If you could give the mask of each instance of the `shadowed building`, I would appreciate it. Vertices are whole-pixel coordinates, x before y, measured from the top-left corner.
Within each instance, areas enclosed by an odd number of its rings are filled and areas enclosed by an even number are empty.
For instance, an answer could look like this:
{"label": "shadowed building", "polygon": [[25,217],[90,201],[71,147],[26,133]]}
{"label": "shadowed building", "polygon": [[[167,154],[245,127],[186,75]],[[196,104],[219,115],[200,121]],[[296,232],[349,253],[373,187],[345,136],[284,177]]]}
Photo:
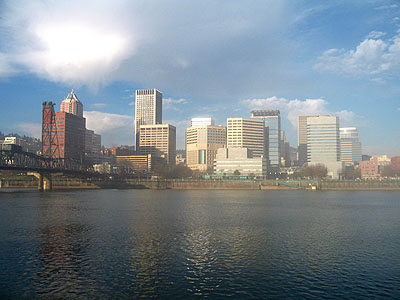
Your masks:
{"label": "shadowed building", "polygon": [[175,165],[176,153],[176,128],[169,124],[158,124],[154,125],[140,125],[140,146],[138,150],[138,155],[152,154],[152,158],[164,158],[167,164]]}
{"label": "shadowed building", "polygon": [[346,165],[351,165],[360,163],[362,154],[361,145],[357,128],[353,127],[347,127],[345,128],[340,128],[340,143],[341,161]]}
{"label": "shadowed building", "polygon": [[307,162],[307,118],[311,116],[303,115],[298,117],[298,165],[301,166],[305,163]]}
{"label": "shadowed building", "polygon": [[85,143],[86,119],[82,117],[77,115],[64,112],[56,112],[55,117],[56,133],[55,140],[58,146],[54,157],[59,158],[70,158],[78,160],[82,160],[84,158],[85,148]]}
{"label": "shadowed building", "polygon": [[152,157],[151,153],[146,155],[138,155],[120,156],[116,156],[116,160],[117,162],[118,168],[123,169],[129,174],[133,173],[138,174],[145,174],[151,172],[152,168]]}

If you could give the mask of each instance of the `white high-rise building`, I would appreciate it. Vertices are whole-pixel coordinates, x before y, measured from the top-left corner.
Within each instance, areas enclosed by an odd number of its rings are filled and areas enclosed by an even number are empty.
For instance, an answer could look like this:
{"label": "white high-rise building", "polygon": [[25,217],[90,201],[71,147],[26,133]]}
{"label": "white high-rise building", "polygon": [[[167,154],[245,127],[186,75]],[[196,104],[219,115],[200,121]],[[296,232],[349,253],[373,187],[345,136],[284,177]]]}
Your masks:
{"label": "white high-rise building", "polygon": [[340,142],[341,156],[341,160],[345,165],[349,165],[358,164],[361,160],[362,152],[361,148],[361,144],[359,140],[359,134],[357,128],[353,127],[348,127],[344,128],[340,128]]}
{"label": "white high-rise building", "polygon": [[342,169],[342,164],[340,160],[340,147],[339,124],[339,118],[335,116],[323,115],[311,116],[307,117],[307,161],[309,165],[318,164],[322,164],[326,166],[328,170],[328,176],[337,179]]}
{"label": "white high-rise building", "polygon": [[140,125],[149,125],[162,124],[162,93],[156,89],[145,89],[143,90],[136,90],[135,115],[135,124],[136,146],[137,150],[140,146]]}

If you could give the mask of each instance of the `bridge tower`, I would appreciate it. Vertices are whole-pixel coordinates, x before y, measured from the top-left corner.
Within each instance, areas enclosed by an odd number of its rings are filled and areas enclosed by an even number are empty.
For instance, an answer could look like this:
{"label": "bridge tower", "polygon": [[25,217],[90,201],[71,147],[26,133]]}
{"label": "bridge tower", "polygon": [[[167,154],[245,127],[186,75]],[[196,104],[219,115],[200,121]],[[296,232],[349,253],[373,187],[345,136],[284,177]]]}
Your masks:
{"label": "bridge tower", "polygon": [[54,107],[55,103],[51,102],[43,102],[42,119],[42,156],[50,158],[54,158],[58,157],[59,153],[57,137],[57,132],[56,128],[55,115]]}

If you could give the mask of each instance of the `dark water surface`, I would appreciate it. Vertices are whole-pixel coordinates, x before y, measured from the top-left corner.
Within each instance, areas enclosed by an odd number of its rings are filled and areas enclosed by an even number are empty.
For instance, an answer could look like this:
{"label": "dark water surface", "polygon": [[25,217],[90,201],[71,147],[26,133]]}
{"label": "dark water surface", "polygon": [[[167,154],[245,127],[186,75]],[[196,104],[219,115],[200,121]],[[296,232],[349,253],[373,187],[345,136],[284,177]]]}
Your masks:
{"label": "dark water surface", "polygon": [[400,299],[400,192],[349,192],[341,191],[323,192],[301,191],[213,191],[96,190],[43,193],[35,192],[0,192],[0,299],[133,299],[140,298],[179,299],[365,299]]}

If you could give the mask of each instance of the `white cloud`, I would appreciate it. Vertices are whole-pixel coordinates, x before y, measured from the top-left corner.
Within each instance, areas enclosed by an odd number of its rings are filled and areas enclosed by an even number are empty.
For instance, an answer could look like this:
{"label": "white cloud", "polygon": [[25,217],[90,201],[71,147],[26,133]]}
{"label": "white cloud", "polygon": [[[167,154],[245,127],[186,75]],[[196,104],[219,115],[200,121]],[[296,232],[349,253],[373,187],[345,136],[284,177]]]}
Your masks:
{"label": "white cloud", "polygon": [[[5,1],[0,14],[0,38],[7,47],[10,61],[22,71],[28,71],[49,80],[75,86],[84,85],[97,86],[110,81],[127,81],[174,91],[179,94],[195,93],[212,95],[252,91],[256,88],[263,90],[280,82],[279,77],[287,79],[287,74],[276,73],[276,69],[282,69],[294,42],[289,38],[284,39],[280,33],[293,25],[293,19],[301,12],[288,0],[276,1],[270,0],[243,5],[240,1],[194,1],[190,2],[178,0],[172,1],[131,1],[119,0],[111,1],[79,0],[61,1]],[[263,78],[271,78],[267,83]]]}
{"label": "white cloud", "polygon": [[135,106],[135,101],[131,101],[133,102],[128,103],[129,106]]}
{"label": "white cloud", "polygon": [[376,10],[381,10],[394,9],[398,7],[398,5],[397,4],[393,4],[391,5],[385,5],[374,8]]}
{"label": "white cloud", "polygon": [[367,36],[366,38],[369,39],[377,39],[382,37],[386,35],[387,33],[379,31],[371,31]]}
{"label": "white cloud", "polygon": [[24,134],[33,137],[38,138],[42,139],[41,138],[42,125],[38,123],[31,123],[25,122],[27,123],[19,123],[14,126],[17,130],[19,130]]}
{"label": "white cloud", "polygon": [[347,51],[343,49],[330,49],[324,52],[323,55],[318,58],[318,62],[315,66],[316,69],[322,72],[336,73],[359,76],[362,75],[371,75],[392,73],[397,77],[400,70],[400,33],[398,33],[390,39],[386,40],[379,39],[383,34],[382,32],[372,31],[369,36],[357,46],[355,50],[351,50]]}
{"label": "white cloud", "polygon": [[9,60],[5,54],[1,53],[0,54],[0,78],[3,77],[5,77],[13,74],[17,71],[10,65]]}
{"label": "white cloud", "polygon": [[84,111],[84,116],[86,119],[86,128],[93,130],[98,134],[102,134],[102,144],[109,146],[113,145],[122,144],[134,144],[134,117],[132,116],[116,114],[100,112],[98,111]]}
{"label": "white cloud", "polygon": [[189,102],[187,100],[182,98],[180,99],[164,98],[163,101],[163,109],[170,109],[178,111],[182,111],[181,107]]}
{"label": "white cloud", "polygon": [[269,98],[263,99],[252,99],[242,100],[241,103],[247,106],[252,109],[277,109],[281,110],[281,112],[286,114],[288,119],[293,126],[293,127],[297,128],[297,120],[299,115],[310,115],[323,114],[328,112],[326,107],[328,103],[325,99],[307,99],[303,101],[298,99],[288,100],[284,98],[279,98],[274,96]]}
{"label": "white cloud", "polygon": [[281,114],[285,115],[295,129],[298,125],[298,115],[313,115],[326,114],[339,116],[340,120],[340,126],[363,125],[362,121],[362,117],[351,111],[345,110],[335,112],[331,112],[328,108],[328,102],[323,99],[312,99],[300,100],[298,99],[288,100],[284,98],[279,98],[275,96],[263,99],[249,99],[240,101],[241,104],[246,106],[251,109],[277,109],[281,111]]}
{"label": "white cloud", "polygon": [[[5,3],[1,25],[5,31],[8,45],[9,57],[13,64],[23,66],[33,73],[50,80],[74,85],[85,84],[93,86],[106,82],[123,61],[134,53],[137,36],[132,31],[128,33],[125,29],[125,24],[120,18],[124,19],[122,11],[123,7],[121,3],[114,6],[106,2],[88,1],[82,4],[77,1],[64,2],[42,1],[29,2],[23,1],[12,1]],[[92,10],[95,5],[96,10]]]}
{"label": "white cloud", "polygon": [[188,103],[187,100],[182,98],[180,99],[164,98],[163,100],[163,104],[186,104]]}
{"label": "white cloud", "polygon": [[89,106],[96,108],[106,107],[108,105],[105,103],[95,103]]}

